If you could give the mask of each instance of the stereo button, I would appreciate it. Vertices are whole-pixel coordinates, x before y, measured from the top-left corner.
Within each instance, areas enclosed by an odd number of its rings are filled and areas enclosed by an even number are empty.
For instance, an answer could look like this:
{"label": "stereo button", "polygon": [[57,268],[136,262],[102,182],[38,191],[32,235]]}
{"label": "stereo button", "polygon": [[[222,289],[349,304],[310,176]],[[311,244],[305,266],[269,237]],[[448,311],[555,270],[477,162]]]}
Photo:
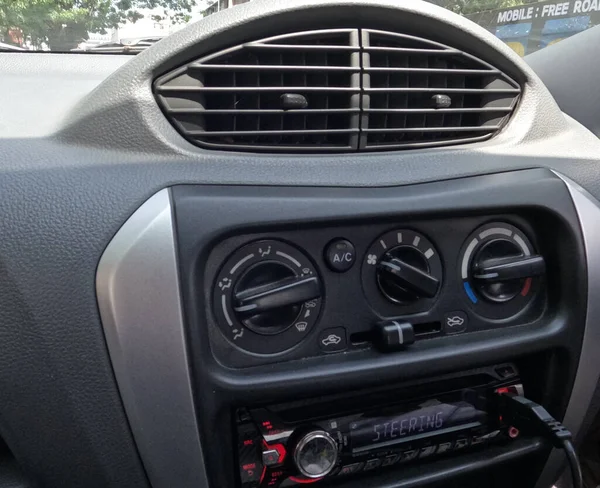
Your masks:
{"label": "stereo button", "polygon": [[394,464],[398,461],[399,455],[395,454],[396,455],[389,455],[384,458],[382,463],[382,467],[387,466],[393,465]]}
{"label": "stereo button", "polygon": [[486,438],[485,436],[473,436],[471,443],[471,445],[476,445],[481,444],[485,442]]}
{"label": "stereo button", "polygon": [[341,476],[346,475],[353,474],[361,470],[363,463],[354,463],[342,467],[338,474],[339,475]]}
{"label": "stereo button", "polygon": [[378,467],[382,464],[382,460],[380,459],[371,459],[371,460],[366,461],[364,469],[365,471],[377,468]]}
{"label": "stereo button", "polygon": [[459,450],[468,447],[469,442],[468,439],[462,438],[461,439],[457,439],[455,445],[454,449],[457,450]]}
{"label": "stereo button", "polygon": [[280,456],[278,451],[274,449],[270,449],[272,450],[263,451],[262,456],[263,464],[267,466],[272,466],[278,464]]}
{"label": "stereo button", "polygon": [[404,462],[411,461],[417,458],[419,453],[419,451],[415,449],[416,450],[409,450],[404,452],[402,461]]}
{"label": "stereo button", "polygon": [[440,454],[444,453],[451,450],[452,448],[452,443],[450,442],[447,442],[439,444],[437,453]]}
{"label": "stereo button", "polygon": [[257,463],[247,463],[242,465],[240,473],[241,477],[241,480],[243,484],[247,483],[256,482],[260,479],[262,472],[262,467]]}
{"label": "stereo button", "polygon": [[428,457],[434,454],[436,451],[437,446],[435,445],[433,446],[429,446],[422,448],[421,448],[419,457],[422,458]]}

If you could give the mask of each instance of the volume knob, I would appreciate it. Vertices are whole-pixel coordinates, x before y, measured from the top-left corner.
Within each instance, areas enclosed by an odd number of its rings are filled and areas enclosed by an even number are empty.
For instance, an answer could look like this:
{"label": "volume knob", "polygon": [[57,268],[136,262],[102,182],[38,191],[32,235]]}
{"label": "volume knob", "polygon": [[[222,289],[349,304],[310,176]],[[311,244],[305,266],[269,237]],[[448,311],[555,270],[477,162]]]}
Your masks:
{"label": "volume knob", "polygon": [[293,453],[293,460],[299,472],[308,478],[315,479],[324,477],[332,471],[337,463],[338,455],[338,446],[336,442],[327,432],[320,430],[314,430],[301,437],[297,443]]}

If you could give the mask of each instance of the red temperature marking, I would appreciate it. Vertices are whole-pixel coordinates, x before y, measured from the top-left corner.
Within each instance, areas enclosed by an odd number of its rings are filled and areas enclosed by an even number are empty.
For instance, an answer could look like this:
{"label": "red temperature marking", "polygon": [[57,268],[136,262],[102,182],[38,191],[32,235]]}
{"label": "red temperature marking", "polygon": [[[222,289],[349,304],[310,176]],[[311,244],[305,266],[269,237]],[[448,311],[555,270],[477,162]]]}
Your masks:
{"label": "red temperature marking", "polygon": [[524,298],[529,292],[531,287],[532,282],[532,278],[530,277],[525,280],[525,282],[523,288],[521,292],[521,294]]}

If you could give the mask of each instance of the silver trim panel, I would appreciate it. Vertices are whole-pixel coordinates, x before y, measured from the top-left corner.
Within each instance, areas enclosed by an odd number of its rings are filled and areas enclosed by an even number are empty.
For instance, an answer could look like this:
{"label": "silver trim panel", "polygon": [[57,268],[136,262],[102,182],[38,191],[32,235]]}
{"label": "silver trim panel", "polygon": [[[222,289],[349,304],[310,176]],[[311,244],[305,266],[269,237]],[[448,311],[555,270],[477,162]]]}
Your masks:
{"label": "silver trim panel", "polygon": [[192,386],[188,363],[180,294],[170,190],[164,189],[145,202],[125,223],[111,241],[102,256],[97,270],[96,285],[101,318],[115,375],[137,447],[153,488],[202,488],[208,486],[193,399]]}
{"label": "silver trim panel", "polygon": [[[588,281],[586,317],[584,336],[574,385],[564,418],[563,423],[572,433],[576,441],[580,439],[580,429],[590,405],[600,379],[600,317],[600,202],[578,184],[561,174],[554,172],[557,176],[562,179],[569,191],[578,216],[583,238],[587,263]],[[555,482],[560,474],[561,468],[565,467],[564,454],[554,449],[535,488],[545,488]]]}

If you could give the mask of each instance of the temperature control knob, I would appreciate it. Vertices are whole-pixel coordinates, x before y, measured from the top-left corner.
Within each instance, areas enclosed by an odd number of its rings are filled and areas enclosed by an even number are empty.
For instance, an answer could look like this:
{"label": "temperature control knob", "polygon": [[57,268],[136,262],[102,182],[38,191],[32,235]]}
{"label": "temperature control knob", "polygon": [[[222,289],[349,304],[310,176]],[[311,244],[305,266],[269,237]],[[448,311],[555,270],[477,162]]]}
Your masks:
{"label": "temperature control knob", "polygon": [[527,237],[520,230],[509,224],[496,222],[480,227],[470,236],[463,247],[460,264],[461,277],[467,298],[476,311],[487,317],[498,319],[507,318],[523,310],[534,296],[541,276],[545,274],[545,259],[537,254]]}
{"label": "temperature control knob", "polygon": [[322,285],[316,269],[311,261],[299,250],[289,244],[274,240],[264,240],[247,244],[233,253],[225,262],[215,281],[213,292],[213,308],[217,324],[227,339],[240,348],[259,354],[272,354],[286,350],[296,345],[311,331],[318,317],[322,300]]}
{"label": "temperature control knob", "polygon": [[297,442],[293,450],[293,457],[294,463],[299,472],[304,476],[311,479],[316,479],[324,477],[332,471],[337,463],[338,455],[338,446],[334,439],[327,432],[320,430],[314,430],[301,437]]}
{"label": "temperature control knob", "polygon": [[367,252],[363,265],[363,288],[373,308],[382,316],[391,316],[422,311],[432,304],[431,300],[438,294],[442,280],[442,267],[440,258],[432,243],[423,235],[412,230],[400,229],[385,234],[376,239]]}
{"label": "temperature control knob", "polygon": [[536,255],[524,255],[523,250],[510,240],[504,239],[497,239],[484,244],[475,256],[473,266],[471,271],[478,291],[487,299],[493,302],[502,303],[511,300],[521,292],[526,279],[544,274],[545,270],[545,262],[542,256]]}

